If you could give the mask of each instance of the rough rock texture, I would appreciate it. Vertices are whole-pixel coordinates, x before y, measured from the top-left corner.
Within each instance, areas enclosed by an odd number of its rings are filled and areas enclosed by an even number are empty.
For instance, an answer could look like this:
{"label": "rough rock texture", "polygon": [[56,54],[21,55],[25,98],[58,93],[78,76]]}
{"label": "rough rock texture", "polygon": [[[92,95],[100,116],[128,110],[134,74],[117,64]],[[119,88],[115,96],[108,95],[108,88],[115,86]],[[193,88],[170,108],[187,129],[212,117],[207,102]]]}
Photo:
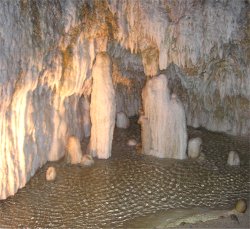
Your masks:
{"label": "rough rock texture", "polygon": [[50,1],[28,0],[1,0],[0,5],[0,147],[0,200],[14,194],[18,188],[23,187],[30,178],[47,160],[56,160],[63,157],[67,136],[74,135],[81,139],[89,135],[90,119],[86,113],[88,106],[85,99],[89,97],[91,90],[91,71],[96,52],[107,51],[113,60],[113,78],[116,96],[117,112],[123,111],[130,116],[137,114],[141,106],[140,91],[145,80],[143,71],[157,69],[157,62],[153,65],[146,61],[153,56],[152,50],[159,52],[159,69],[172,73],[167,74],[173,83],[171,88],[184,104],[188,125],[205,127],[212,130],[244,135],[250,133],[249,108],[250,104],[249,31],[249,1],[211,0],[203,1],[191,0],[187,1],[179,0],[120,1],[116,0],[99,1],[95,0],[60,0]]}
{"label": "rough rock texture", "polygon": [[132,54],[127,50],[119,45],[114,45],[116,44],[111,43],[108,50],[109,55],[112,57],[113,63],[112,74],[114,87],[115,87],[116,106],[117,112],[122,112],[126,113],[129,117],[131,116],[138,115],[138,112],[141,107],[141,91],[145,83],[145,76],[143,72],[144,70],[142,62],[140,58],[139,54]]}
{"label": "rough rock texture", "polygon": [[111,66],[112,63],[108,54],[103,52],[97,54],[95,63],[93,67],[92,75],[93,79],[93,83],[91,96],[90,113],[92,126],[91,129],[91,133],[89,149],[90,154],[95,157],[97,156],[100,159],[108,159],[111,155],[112,144],[114,127],[115,127],[116,106],[115,99],[115,93],[112,81]]}
{"label": "rough rock texture", "polygon": [[215,0],[201,1],[193,0],[185,1],[181,0],[151,1],[140,0],[136,1],[125,1],[111,0],[112,12],[115,12],[118,18],[118,39],[123,46],[128,48],[133,52],[142,52],[151,48],[159,48],[159,70],[165,70],[171,63],[174,67],[171,75],[176,87],[176,94],[181,98],[187,112],[188,124],[197,127],[202,126],[214,131],[223,131],[232,134],[250,134],[249,110],[250,104],[250,89],[249,32],[249,1],[240,0],[236,1],[225,0]]}
{"label": "rough rock texture", "polygon": [[0,1],[0,95],[1,101],[0,111],[1,115],[0,122],[0,148],[0,200],[14,194],[18,188],[23,187],[36,170],[48,160],[57,160],[64,155],[66,140],[68,135],[75,135],[81,139],[84,135],[83,127],[84,111],[81,95],[89,93],[90,83],[88,79],[95,52],[95,45],[92,40],[86,39],[80,29],[76,27],[77,23],[76,4],[70,1],[7,1]]}
{"label": "rough rock texture", "polygon": [[168,85],[167,77],[163,74],[153,77],[152,79],[148,80],[144,88],[142,93],[143,103],[143,107],[146,117],[148,121],[149,128],[142,127],[142,131],[147,129],[147,133],[142,135],[143,137],[149,135],[148,139],[142,139],[142,145],[147,141],[146,146],[143,146],[143,152],[147,148],[149,148],[149,151],[144,153],[151,155],[161,158],[166,158],[185,159],[186,157],[187,138],[186,121],[184,109],[181,103],[175,95],[170,96]]}

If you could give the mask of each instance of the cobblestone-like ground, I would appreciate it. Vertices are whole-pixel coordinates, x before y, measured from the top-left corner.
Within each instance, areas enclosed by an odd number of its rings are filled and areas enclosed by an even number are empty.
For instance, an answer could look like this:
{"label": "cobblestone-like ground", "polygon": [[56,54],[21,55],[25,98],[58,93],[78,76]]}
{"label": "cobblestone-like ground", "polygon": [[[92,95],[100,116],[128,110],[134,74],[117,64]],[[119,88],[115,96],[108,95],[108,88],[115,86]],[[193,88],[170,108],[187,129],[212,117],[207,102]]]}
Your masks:
{"label": "cobblestone-like ground", "polygon": [[[0,202],[0,228],[12,227],[27,227],[32,228],[36,227],[77,228],[96,228],[100,227],[113,228],[121,227],[131,219],[152,214],[160,210],[166,210],[176,208],[202,207],[221,208],[231,207],[238,198],[248,198],[250,192],[249,165],[250,146],[247,138],[234,137],[200,130],[189,129],[189,137],[200,136],[203,140],[202,150],[205,155],[205,161],[188,159],[184,161],[165,159],[159,159],[138,154],[135,148],[126,145],[128,139],[133,138],[140,141],[140,129],[133,118],[131,127],[127,130],[115,130],[112,157],[108,160],[95,160],[95,166],[88,168],[68,165],[63,162],[49,163],[39,170],[29,183],[14,196]],[[228,150],[238,150],[242,163],[240,167],[232,167],[226,166]],[[57,179],[53,182],[46,182],[45,177],[46,168],[51,165],[55,166],[57,171]]]}

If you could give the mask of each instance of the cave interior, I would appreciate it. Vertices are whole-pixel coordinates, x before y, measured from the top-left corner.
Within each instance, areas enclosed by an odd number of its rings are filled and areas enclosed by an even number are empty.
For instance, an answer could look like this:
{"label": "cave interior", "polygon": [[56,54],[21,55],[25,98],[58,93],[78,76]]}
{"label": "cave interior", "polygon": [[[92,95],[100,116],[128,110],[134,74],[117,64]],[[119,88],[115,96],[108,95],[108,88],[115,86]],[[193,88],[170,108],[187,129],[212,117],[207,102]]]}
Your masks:
{"label": "cave interior", "polygon": [[[146,227],[150,224],[149,215],[154,215],[154,222],[165,217],[162,212],[174,209],[200,207],[225,209],[231,207],[240,199],[249,200],[250,116],[250,28],[249,0],[95,0],[1,0],[0,5],[0,195],[0,227],[82,227],[86,228],[109,227]],[[50,166],[56,174],[53,181],[46,180],[46,172]],[[65,209],[65,216],[59,208]]]}

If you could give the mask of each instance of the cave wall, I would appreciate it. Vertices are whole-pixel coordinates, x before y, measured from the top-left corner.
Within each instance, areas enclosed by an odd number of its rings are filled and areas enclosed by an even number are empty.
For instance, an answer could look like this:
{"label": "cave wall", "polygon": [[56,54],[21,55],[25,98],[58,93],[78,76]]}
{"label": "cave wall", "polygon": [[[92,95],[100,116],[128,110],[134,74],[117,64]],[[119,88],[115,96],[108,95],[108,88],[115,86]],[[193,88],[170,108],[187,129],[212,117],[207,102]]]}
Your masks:
{"label": "cave wall", "polygon": [[176,85],[173,85],[178,96],[183,98],[188,118],[188,125],[196,127],[201,126],[214,131],[221,131],[235,135],[244,135],[250,133],[249,109],[250,102],[249,31],[249,1],[205,0],[193,0],[189,1],[177,0],[155,1],[152,8],[152,1],[120,1],[110,1],[112,12],[116,13],[118,19],[119,29],[117,38],[122,45],[134,52],[143,52],[155,48],[159,50],[159,68],[169,76]]}
{"label": "cave wall", "polygon": [[172,89],[183,101],[186,111],[188,124],[196,127],[202,126],[212,130],[241,135],[250,134],[249,108],[250,104],[249,49],[249,1],[211,0],[146,0],[128,1],[108,0],[99,1],[95,0],[1,0],[0,5],[0,155],[0,199],[4,199],[24,186],[37,169],[49,160],[57,160],[64,155],[65,141],[69,135],[75,135],[82,140],[88,132],[89,118],[87,112],[90,106],[86,100],[90,99],[92,81],[91,73],[96,53],[103,50],[103,43],[108,42],[107,51],[112,58],[113,66],[113,81],[116,93],[117,112],[122,111],[130,116],[136,115],[141,105],[140,91],[146,81],[141,55],[146,50],[159,50],[159,69],[167,74],[172,83]]}
{"label": "cave wall", "polygon": [[84,137],[84,124],[85,114],[83,104],[83,95],[89,95],[91,88],[91,82],[89,74],[95,55],[95,45],[93,40],[85,39],[81,30],[76,30],[76,2],[66,1],[4,1],[0,1],[0,53],[0,75],[0,93],[1,103],[0,110],[1,114],[0,123],[1,128],[0,137],[1,141],[0,158],[0,200],[14,194],[18,188],[23,187],[36,170],[49,160],[57,160],[64,155],[65,142],[68,135],[75,135],[81,139]]}

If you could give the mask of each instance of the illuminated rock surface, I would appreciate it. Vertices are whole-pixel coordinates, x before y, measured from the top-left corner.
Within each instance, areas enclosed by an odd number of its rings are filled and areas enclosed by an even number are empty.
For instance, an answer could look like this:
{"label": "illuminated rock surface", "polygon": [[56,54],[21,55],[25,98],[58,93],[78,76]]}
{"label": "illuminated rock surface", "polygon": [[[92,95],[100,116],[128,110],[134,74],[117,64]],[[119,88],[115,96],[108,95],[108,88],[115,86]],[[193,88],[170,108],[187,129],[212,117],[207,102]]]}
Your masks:
{"label": "illuminated rock surface", "polygon": [[129,116],[137,115],[141,104],[140,94],[145,81],[144,70],[147,75],[154,75],[157,70],[158,61],[153,61],[159,51],[159,69],[168,75],[172,91],[177,95],[184,105],[188,125],[207,128],[214,131],[220,131],[236,135],[246,135],[250,133],[249,109],[250,105],[250,64],[248,52],[249,48],[249,13],[249,1],[242,0],[234,1],[218,1],[214,0],[204,1],[189,0],[143,1],[120,1],[116,0],[102,1],[85,0],[73,1],[68,0],[52,1],[20,0],[1,0],[0,5],[0,170],[0,199],[4,199],[23,187],[36,171],[48,161],[59,160],[64,154],[68,136],[74,135],[81,139],[88,137],[90,132],[89,101],[92,85],[92,67],[97,51],[107,51],[112,59],[112,75],[118,112],[123,111]]}

